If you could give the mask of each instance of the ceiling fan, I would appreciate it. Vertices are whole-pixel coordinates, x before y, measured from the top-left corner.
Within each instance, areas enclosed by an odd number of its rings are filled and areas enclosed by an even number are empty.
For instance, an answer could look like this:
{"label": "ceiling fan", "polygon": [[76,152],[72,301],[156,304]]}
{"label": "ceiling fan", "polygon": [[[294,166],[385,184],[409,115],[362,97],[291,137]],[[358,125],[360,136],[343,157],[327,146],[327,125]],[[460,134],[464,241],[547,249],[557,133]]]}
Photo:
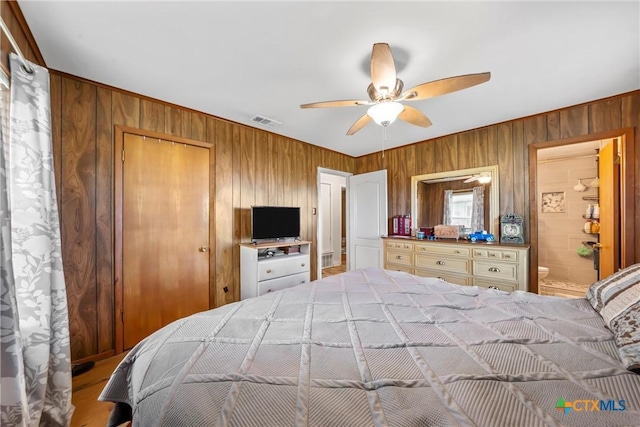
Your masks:
{"label": "ceiling fan", "polygon": [[464,89],[486,82],[490,79],[492,73],[488,72],[450,77],[421,84],[403,92],[404,83],[396,75],[396,70],[390,47],[387,43],[374,43],[371,58],[371,76],[372,82],[367,89],[370,100],[339,100],[302,104],[301,108],[345,107],[349,106],[366,105],[370,106],[366,114],[359,118],[348,131],[346,135],[352,135],[361,129],[373,120],[380,125],[386,127],[398,118],[408,123],[426,128],[432,125],[428,117],[417,109],[401,103],[400,101],[415,101],[434,97]]}
{"label": "ceiling fan", "polygon": [[474,182],[472,181],[477,181],[480,183],[485,184],[491,181],[491,172],[480,172],[482,173],[472,175],[467,179],[463,182],[465,183]]}

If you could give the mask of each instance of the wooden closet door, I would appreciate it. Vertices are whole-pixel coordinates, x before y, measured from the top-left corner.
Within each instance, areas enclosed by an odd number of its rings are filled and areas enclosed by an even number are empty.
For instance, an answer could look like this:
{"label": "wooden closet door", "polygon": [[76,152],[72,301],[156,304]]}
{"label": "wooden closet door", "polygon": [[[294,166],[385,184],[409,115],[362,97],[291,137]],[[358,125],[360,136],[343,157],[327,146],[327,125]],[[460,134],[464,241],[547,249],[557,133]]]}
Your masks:
{"label": "wooden closet door", "polygon": [[209,308],[209,171],[209,149],[197,146],[125,134],[122,183],[122,251],[123,327],[124,349],[128,349],[153,332],[177,319]]}

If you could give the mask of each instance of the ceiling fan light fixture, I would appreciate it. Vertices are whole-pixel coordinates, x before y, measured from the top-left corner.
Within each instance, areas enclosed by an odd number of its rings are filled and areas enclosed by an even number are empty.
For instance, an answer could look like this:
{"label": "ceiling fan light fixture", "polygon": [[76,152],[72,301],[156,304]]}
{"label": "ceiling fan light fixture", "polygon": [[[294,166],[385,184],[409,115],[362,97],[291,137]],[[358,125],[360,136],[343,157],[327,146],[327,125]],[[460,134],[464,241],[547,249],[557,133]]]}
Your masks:
{"label": "ceiling fan light fixture", "polygon": [[374,105],[368,109],[367,114],[378,124],[383,126],[387,126],[395,121],[399,114],[404,110],[404,106],[400,103],[391,101],[392,102],[385,102],[379,103]]}
{"label": "ceiling fan light fixture", "polygon": [[491,182],[491,176],[481,176],[477,178],[477,181],[482,184],[485,184]]}

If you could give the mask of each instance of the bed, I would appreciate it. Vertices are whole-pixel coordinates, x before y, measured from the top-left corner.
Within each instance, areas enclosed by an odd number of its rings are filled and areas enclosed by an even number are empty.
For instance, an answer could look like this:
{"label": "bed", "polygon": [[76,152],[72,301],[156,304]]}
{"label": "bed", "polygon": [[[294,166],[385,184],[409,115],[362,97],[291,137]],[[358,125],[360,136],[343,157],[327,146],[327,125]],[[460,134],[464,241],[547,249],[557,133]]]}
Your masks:
{"label": "bed", "polygon": [[587,299],[571,299],[456,285],[437,279],[372,268],[352,271],[190,316],[175,322],[154,333],[131,350],[112,375],[99,400],[117,402],[109,423],[116,425],[131,418],[134,426],[227,426],[447,426],[451,425],[502,426],[568,425],[585,426],[640,425],[640,377],[622,362],[614,333]]}

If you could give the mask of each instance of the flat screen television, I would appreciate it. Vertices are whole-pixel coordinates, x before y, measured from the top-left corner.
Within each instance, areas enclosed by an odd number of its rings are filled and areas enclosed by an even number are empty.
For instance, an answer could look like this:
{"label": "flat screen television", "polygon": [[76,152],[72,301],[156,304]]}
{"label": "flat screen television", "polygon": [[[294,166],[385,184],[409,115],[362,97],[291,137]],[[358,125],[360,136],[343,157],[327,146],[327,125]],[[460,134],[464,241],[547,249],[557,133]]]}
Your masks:
{"label": "flat screen television", "polygon": [[265,240],[271,240],[276,241],[291,238],[298,238],[300,235],[300,207],[259,206],[251,206],[251,233],[252,241]]}

